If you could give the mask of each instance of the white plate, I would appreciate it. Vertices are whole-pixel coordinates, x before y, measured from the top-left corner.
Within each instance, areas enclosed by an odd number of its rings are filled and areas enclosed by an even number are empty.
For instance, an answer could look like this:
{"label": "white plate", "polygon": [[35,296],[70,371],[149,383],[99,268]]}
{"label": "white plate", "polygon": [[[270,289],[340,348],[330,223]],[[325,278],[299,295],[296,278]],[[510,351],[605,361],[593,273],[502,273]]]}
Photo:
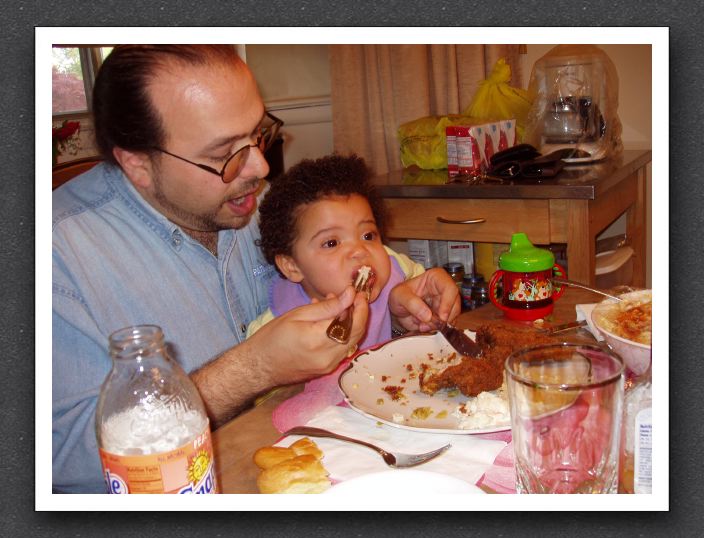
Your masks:
{"label": "white plate", "polygon": [[401,492],[405,495],[425,495],[429,493],[440,494],[484,494],[483,490],[476,486],[457,478],[445,474],[407,469],[403,470],[394,470],[367,474],[336,484],[324,493],[329,494],[356,494],[367,495],[371,492],[377,492],[382,493],[386,491]]}
{"label": "white plate", "polygon": [[[457,407],[471,399],[457,391],[442,390],[431,396],[420,391],[417,375],[421,364],[438,365],[439,360],[452,356],[453,351],[444,337],[438,332],[428,334],[402,337],[361,353],[340,376],[339,383],[346,400],[353,409],[371,418],[396,427],[432,433],[468,434],[489,433],[510,430],[510,420],[507,415],[504,424],[471,429],[462,429],[461,418],[452,415]],[[388,386],[403,387],[404,397],[395,402],[383,388]],[[412,416],[414,410],[420,408],[430,408],[432,412],[427,418],[416,418]]]}

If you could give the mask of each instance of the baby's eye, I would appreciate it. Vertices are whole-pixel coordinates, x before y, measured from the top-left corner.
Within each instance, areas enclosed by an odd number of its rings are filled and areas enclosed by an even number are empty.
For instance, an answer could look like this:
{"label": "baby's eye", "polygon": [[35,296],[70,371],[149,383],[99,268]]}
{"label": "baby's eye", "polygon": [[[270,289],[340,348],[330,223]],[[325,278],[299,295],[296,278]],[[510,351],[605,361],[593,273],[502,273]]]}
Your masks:
{"label": "baby's eye", "polygon": [[364,234],[362,235],[363,239],[367,241],[371,241],[375,240],[378,236],[377,232],[371,231]]}
{"label": "baby's eye", "polygon": [[338,241],[335,239],[329,239],[322,244],[323,248],[333,248],[337,246],[338,245]]}

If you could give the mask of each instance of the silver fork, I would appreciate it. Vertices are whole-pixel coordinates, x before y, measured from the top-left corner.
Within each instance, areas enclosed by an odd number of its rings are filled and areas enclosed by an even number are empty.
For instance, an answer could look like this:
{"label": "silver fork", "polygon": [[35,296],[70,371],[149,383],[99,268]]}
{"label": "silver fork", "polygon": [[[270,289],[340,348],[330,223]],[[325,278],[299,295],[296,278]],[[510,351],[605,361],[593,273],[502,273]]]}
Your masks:
{"label": "silver fork", "polygon": [[[337,342],[343,344],[348,343],[350,336],[352,324],[352,305],[333,320],[328,327],[326,333],[328,337]],[[366,292],[367,300],[369,300],[372,288],[375,278],[375,273],[371,271],[366,281],[361,281],[356,284],[355,289],[357,292],[362,291]]]}
{"label": "silver fork", "polygon": [[365,441],[348,437],[323,429],[312,427],[300,426],[302,427],[295,427],[283,433],[283,436],[294,435],[300,435],[318,437],[334,438],[340,440],[355,443],[373,449],[381,455],[387,465],[397,468],[403,468],[416,466],[427,462],[441,454],[450,448],[452,444],[448,444],[435,450],[426,453],[413,455],[398,453],[392,453]]}

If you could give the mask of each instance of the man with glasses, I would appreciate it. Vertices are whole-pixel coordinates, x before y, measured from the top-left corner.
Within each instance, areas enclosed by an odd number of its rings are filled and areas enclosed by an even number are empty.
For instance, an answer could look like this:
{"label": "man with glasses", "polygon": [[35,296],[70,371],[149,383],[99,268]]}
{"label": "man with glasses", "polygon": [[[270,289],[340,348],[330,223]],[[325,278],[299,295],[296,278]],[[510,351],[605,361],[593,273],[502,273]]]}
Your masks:
{"label": "man with glasses", "polygon": [[[350,286],[342,295],[299,308],[270,322],[253,337],[245,341],[246,327],[268,306],[268,285],[276,270],[267,264],[257,245],[259,235],[255,212],[269,167],[263,155],[282,123],[266,112],[253,77],[232,46],[117,46],[103,64],[96,80],[93,103],[96,140],[105,162],[53,192],[53,483],[55,492],[104,492],[94,430],[95,407],[101,384],[112,366],[107,351],[108,335],[123,327],[146,323],[161,325],[172,356],[191,375],[205,403],[214,429],[250,405],[256,396],[273,387],[302,381],[331,372],[350,350],[326,337],[325,329],[334,317],[353,303],[355,311],[351,342],[357,342],[364,333],[368,310],[365,299]],[[430,271],[403,283],[393,290],[390,305],[396,321],[407,329],[427,329],[431,314],[425,298],[443,319],[459,314],[456,285],[440,272]]]}

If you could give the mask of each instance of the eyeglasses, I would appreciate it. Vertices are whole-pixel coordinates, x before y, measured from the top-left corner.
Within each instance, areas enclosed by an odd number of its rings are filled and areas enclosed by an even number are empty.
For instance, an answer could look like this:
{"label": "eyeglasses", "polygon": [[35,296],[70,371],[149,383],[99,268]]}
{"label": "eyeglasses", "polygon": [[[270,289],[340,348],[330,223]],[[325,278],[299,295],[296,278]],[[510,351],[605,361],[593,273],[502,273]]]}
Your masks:
{"label": "eyeglasses", "polygon": [[265,126],[260,126],[258,135],[254,144],[249,144],[242,147],[235,151],[227,160],[220,171],[210,166],[194,162],[156,146],[155,145],[152,149],[171,156],[219,176],[223,182],[227,184],[239,176],[247,161],[249,156],[250,148],[256,147],[264,154],[273,144],[276,140],[279,131],[284,122],[267,111],[265,122],[270,121],[271,123]]}

